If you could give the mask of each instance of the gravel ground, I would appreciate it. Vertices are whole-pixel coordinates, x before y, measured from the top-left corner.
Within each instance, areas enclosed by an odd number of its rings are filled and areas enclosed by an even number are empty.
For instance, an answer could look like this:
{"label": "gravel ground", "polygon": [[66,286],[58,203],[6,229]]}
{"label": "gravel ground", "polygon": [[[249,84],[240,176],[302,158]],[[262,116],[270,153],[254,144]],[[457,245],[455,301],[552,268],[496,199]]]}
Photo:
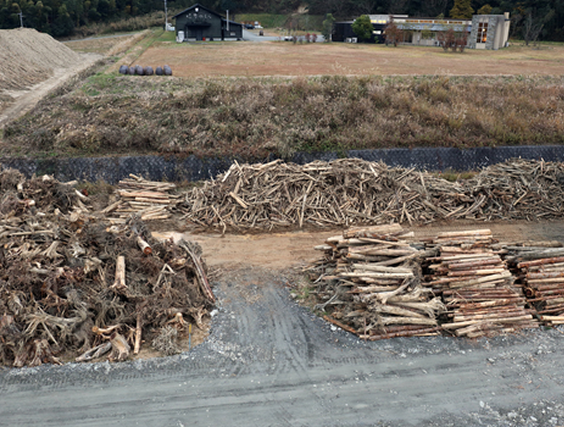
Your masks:
{"label": "gravel ground", "polygon": [[365,343],[317,318],[290,300],[285,275],[260,268],[240,267],[217,281],[215,290],[221,303],[213,318],[210,338],[192,351],[173,357],[114,364],[106,363],[0,370],[0,425],[87,426],[131,425],[172,426],[426,426],[564,426],[564,362],[560,355],[564,349],[563,333],[560,329],[531,331],[523,334],[478,341],[441,337],[397,339]]}

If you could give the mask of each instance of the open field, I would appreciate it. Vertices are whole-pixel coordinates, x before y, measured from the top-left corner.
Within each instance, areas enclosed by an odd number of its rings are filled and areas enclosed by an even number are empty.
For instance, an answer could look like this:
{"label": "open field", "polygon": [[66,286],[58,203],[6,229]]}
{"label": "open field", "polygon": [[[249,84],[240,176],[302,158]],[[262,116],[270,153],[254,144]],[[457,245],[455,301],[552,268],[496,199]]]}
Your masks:
{"label": "open field", "polygon": [[400,46],[396,48],[377,45],[326,43],[294,44],[290,42],[262,42],[258,43],[242,42],[219,42],[180,44],[165,41],[155,43],[138,58],[136,63],[155,66],[166,63],[172,67],[177,77],[257,76],[372,75],[483,75],[487,76],[506,75],[562,75],[564,71],[564,46],[558,45],[544,46],[538,49],[516,45],[499,51],[467,50],[463,53],[445,53],[442,49],[435,47]]}

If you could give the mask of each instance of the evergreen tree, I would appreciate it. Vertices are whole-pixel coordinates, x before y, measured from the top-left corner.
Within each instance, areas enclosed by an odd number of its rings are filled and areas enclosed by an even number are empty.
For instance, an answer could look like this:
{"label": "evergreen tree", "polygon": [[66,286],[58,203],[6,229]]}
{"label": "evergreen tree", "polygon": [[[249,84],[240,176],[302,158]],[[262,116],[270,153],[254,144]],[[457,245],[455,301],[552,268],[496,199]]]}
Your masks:
{"label": "evergreen tree", "polygon": [[486,4],[479,9],[478,8],[477,14],[482,15],[488,15],[492,14],[492,10],[493,10],[492,6],[488,4]]}
{"label": "evergreen tree", "polygon": [[71,35],[74,28],[73,21],[68,12],[65,4],[62,4],[57,11],[57,15],[53,22],[51,28],[53,37],[62,37]]}
{"label": "evergreen tree", "polygon": [[450,11],[450,17],[456,19],[471,19],[474,12],[471,6],[471,0],[455,0],[453,8]]}
{"label": "evergreen tree", "polygon": [[323,29],[322,32],[323,37],[324,35],[325,41],[329,41],[328,42],[332,40],[333,28],[333,24],[334,26],[335,19],[331,13],[328,13],[325,19],[322,24]]}
{"label": "evergreen tree", "polygon": [[368,15],[362,15],[353,22],[352,27],[353,32],[356,34],[361,41],[369,41],[372,37],[373,28],[372,24]]}

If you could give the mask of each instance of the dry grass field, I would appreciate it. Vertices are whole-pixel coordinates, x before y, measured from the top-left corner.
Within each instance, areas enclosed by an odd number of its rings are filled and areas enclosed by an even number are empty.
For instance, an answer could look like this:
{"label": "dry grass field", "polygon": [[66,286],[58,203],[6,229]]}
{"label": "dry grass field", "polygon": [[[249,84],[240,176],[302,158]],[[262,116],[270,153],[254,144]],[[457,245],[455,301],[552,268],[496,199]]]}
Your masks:
{"label": "dry grass field", "polygon": [[439,47],[400,46],[396,48],[379,45],[355,45],[340,43],[295,44],[288,42],[217,42],[182,44],[164,41],[157,41],[136,59],[135,63],[154,66],[165,63],[171,66],[178,77],[256,76],[371,75],[530,75],[564,75],[564,45],[545,45],[536,48],[514,45],[500,51],[467,50],[463,53],[446,53]]}

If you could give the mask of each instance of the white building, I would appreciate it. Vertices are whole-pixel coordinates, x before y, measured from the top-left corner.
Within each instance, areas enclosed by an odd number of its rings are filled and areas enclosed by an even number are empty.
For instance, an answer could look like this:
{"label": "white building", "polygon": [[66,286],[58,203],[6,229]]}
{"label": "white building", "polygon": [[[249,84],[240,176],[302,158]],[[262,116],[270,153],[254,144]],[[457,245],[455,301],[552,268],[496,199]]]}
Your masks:
{"label": "white building", "polygon": [[383,29],[392,19],[403,33],[402,43],[407,44],[434,46],[438,45],[437,33],[446,31],[452,28],[457,33],[466,33],[467,38],[467,47],[477,49],[491,49],[496,50],[507,46],[510,22],[509,13],[502,15],[474,15],[472,20],[426,18],[410,18],[406,15],[369,15],[374,28],[375,37],[381,36]]}

